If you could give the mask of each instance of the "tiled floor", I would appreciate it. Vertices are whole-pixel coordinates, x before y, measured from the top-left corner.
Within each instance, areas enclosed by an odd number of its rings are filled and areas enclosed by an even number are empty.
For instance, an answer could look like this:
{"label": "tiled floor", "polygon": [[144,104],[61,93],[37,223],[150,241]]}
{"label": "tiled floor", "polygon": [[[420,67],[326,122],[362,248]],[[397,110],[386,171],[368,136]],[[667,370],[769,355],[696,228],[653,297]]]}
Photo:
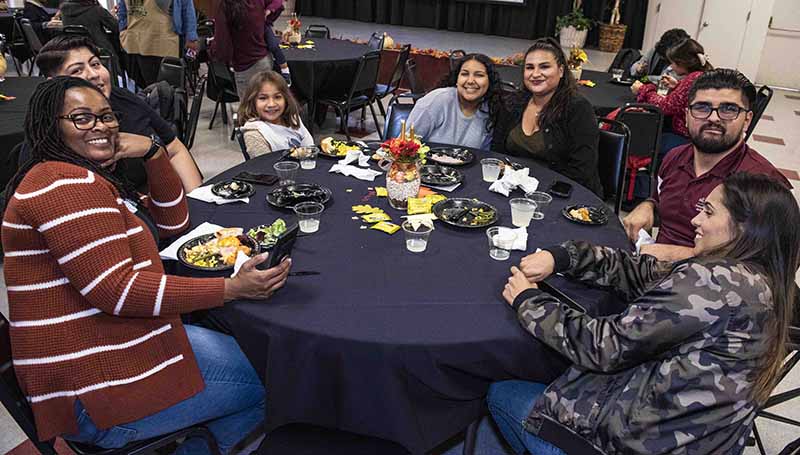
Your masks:
{"label": "tiled floor", "polygon": [[[351,21],[324,19],[305,17],[304,24],[323,23],[330,27],[334,37],[339,37],[367,39],[373,31],[386,31],[399,43],[410,43],[419,48],[434,47],[440,49],[463,49],[493,56],[504,56],[523,51],[527,48],[529,41],[491,36],[372,24]],[[800,95],[791,92],[777,91],[749,144],[763,154],[791,180],[795,188],[795,195],[800,196],[800,133]],[[195,145],[192,151],[206,179],[241,162],[242,157],[235,143],[228,140],[230,136],[230,126],[223,126],[218,117],[214,129],[209,130],[208,125],[214,105],[206,98],[201,112]],[[25,438],[3,407],[0,411],[0,453],[27,454],[36,452],[28,445],[24,444]],[[768,454],[777,454],[785,444],[800,434],[796,429],[782,424],[759,420],[758,425],[765,442]],[[496,451],[489,448],[497,446],[492,441],[497,437],[485,423],[481,428],[477,454],[482,455],[496,455]],[[605,70],[613,58],[612,54],[589,50],[589,69]],[[317,130],[317,139],[334,134],[337,123],[330,115],[321,131]],[[777,413],[800,419],[800,406],[787,404],[776,409]],[[800,386],[800,371],[796,371],[779,386],[778,391]],[[4,282],[0,281],[0,311],[7,315],[7,303]],[[459,454],[462,447],[458,446],[447,451],[447,455]],[[758,452],[753,448],[749,448],[744,452],[748,455],[754,455]],[[374,126],[369,119],[365,126],[369,130],[374,130]],[[251,444],[243,453],[249,453],[256,444]],[[377,134],[373,133],[366,140],[377,138]],[[59,453],[70,453],[60,449]]]}

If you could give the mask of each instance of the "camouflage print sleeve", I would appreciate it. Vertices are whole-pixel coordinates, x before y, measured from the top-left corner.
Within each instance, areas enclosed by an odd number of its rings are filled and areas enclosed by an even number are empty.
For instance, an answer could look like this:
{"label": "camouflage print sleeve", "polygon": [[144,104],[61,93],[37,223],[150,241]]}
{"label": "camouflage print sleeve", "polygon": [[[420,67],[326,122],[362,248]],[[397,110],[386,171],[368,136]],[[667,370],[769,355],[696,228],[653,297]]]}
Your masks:
{"label": "camouflage print sleeve", "polygon": [[648,255],[635,256],[630,252],[604,247],[598,247],[582,241],[568,241],[561,245],[569,254],[569,268],[563,272],[568,277],[597,286],[609,287],[628,300],[632,300],[636,298],[655,282],[667,275],[672,267],[671,263],[658,261],[655,257]]}
{"label": "camouflage print sleeve", "polygon": [[612,316],[595,318],[562,304],[552,296],[542,293],[523,302],[519,307],[518,316],[522,326],[540,340],[570,359],[576,365],[593,371],[612,372],[631,367],[701,335],[704,329],[707,333],[713,324],[722,324],[723,330],[729,314],[728,301],[737,301],[736,291],[727,280],[720,281],[709,269],[700,264],[689,262],[679,266],[657,286],[632,302],[625,312]]}

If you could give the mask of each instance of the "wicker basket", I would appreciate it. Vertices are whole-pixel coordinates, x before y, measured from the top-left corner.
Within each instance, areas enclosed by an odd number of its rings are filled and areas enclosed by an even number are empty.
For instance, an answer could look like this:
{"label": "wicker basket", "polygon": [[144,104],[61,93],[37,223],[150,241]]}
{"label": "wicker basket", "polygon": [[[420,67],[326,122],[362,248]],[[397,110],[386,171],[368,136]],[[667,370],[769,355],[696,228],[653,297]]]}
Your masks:
{"label": "wicker basket", "polygon": [[622,48],[627,28],[627,25],[623,24],[614,25],[602,23],[599,26],[600,39],[599,37],[599,47],[601,51],[612,52],[616,53]]}

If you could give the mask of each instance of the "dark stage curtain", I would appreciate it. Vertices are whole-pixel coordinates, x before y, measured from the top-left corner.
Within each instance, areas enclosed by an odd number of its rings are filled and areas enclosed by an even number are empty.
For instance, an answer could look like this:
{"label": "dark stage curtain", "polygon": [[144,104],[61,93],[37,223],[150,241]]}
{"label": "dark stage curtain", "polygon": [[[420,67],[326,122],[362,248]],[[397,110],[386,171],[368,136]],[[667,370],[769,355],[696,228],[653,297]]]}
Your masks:
{"label": "dark stage curtain", "polygon": [[[544,36],[554,36],[556,17],[568,13],[573,2],[569,0],[528,0],[526,7],[467,3],[454,0],[297,0],[296,9],[300,15],[348,19],[384,24],[415,26],[462,32],[492,34],[524,39],[533,39]],[[622,23],[628,25],[624,47],[640,48],[643,41],[648,0],[627,0],[622,3]],[[585,0],[583,9],[586,15],[600,22],[609,20],[613,0]],[[596,26],[588,36],[587,45],[596,47],[599,35]]]}

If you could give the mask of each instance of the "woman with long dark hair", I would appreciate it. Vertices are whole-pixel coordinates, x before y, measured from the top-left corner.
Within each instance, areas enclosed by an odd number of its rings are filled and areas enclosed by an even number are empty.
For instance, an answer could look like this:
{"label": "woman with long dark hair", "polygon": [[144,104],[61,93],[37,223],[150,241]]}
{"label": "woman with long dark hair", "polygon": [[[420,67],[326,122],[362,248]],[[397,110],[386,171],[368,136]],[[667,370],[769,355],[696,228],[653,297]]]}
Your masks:
{"label": "woman with long dark hair", "polygon": [[524,90],[510,100],[508,108],[501,111],[494,132],[492,147],[494,151],[513,155],[533,157],[552,169],[578,182],[598,195],[603,195],[597,167],[598,159],[597,149],[599,133],[593,108],[589,102],[577,92],[577,84],[567,66],[566,58],[557,41],[552,38],[541,38],[534,41],[526,53],[523,74]]}
{"label": "woman with long dark hair", "polygon": [[644,84],[637,80],[631,87],[631,91],[637,96],[637,102],[652,104],[658,106],[666,116],[671,116],[671,131],[667,131],[662,134],[659,158],[659,163],[670,149],[689,142],[686,120],[686,114],[689,102],[689,92],[695,80],[705,72],[714,69],[705,54],[704,49],[697,41],[690,38],[682,41],[668,49],[666,54],[673,72],[681,78],[680,80],[668,75],[662,76],[661,83],[667,86],[668,92],[664,95],[658,94],[658,87],[653,83]]}
{"label": "woman with long dark hair", "polygon": [[433,90],[417,102],[408,118],[408,124],[412,125],[424,141],[457,145],[485,150],[489,149],[495,119],[503,104],[503,94],[500,84],[500,78],[491,59],[483,54],[469,54],[462,58],[437,89]]}
{"label": "woman with long dark hair", "polygon": [[273,60],[266,43],[264,30],[266,23],[265,14],[268,2],[264,0],[220,0],[215,17],[215,35],[212,44],[212,55],[214,59],[233,67],[238,95],[242,98],[250,80],[254,75],[273,68]]}
{"label": "woman with long dark hair", "polygon": [[[509,380],[491,385],[488,406],[506,438],[519,454],[526,448],[533,453],[563,454],[556,433],[576,434],[605,453],[663,454],[667,453],[742,454],[758,408],[765,403],[776,383],[784,358],[795,298],[795,275],[800,264],[800,211],[792,193],[779,182],[762,175],[739,173],[725,179],[705,200],[701,212],[692,220],[696,233],[693,258],[675,263],[658,262],[655,257],[595,246],[581,241],[571,241],[524,258],[519,268],[514,267],[502,295],[513,306],[523,327],[541,342],[568,358],[575,365],[549,385]],[[622,314],[596,318],[570,307],[538,289],[537,284],[554,273],[610,289],[629,302]]]}
{"label": "woman with long dark hair", "polygon": [[[7,202],[2,228],[13,364],[20,386],[32,407],[39,439],[47,441],[57,436],[106,448],[115,448],[205,422],[224,454],[263,422],[264,414],[264,385],[232,337],[181,322],[180,314],[217,307],[233,299],[266,299],[285,283],[291,261],[261,272],[255,266],[266,259],[262,254],[245,263],[234,278],[190,278],[165,274],[157,246],[158,239],[178,235],[190,226],[185,194],[162,145],[156,143],[142,155],[148,175],[148,197],[143,198],[112,175],[117,148],[118,119],[100,89],[81,78],[57,77],[42,82],[32,96],[24,124],[33,155],[7,186]],[[177,454],[204,454],[210,452],[203,439],[191,438],[182,444]]]}

